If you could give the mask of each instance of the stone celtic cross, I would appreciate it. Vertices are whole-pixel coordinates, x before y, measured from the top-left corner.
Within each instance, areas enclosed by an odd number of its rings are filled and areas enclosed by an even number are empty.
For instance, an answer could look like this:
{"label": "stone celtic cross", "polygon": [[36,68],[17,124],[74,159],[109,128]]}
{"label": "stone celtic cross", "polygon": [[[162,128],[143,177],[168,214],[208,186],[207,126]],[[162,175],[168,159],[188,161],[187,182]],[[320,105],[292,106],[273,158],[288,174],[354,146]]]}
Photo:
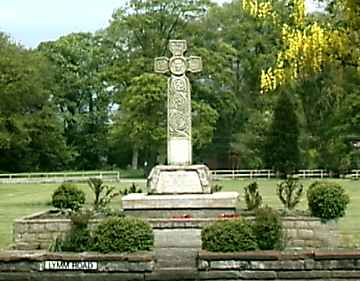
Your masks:
{"label": "stone celtic cross", "polygon": [[173,56],[170,59],[166,57],[161,57],[155,58],[155,63],[154,68],[156,73],[165,73],[170,71],[171,75],[168,80],[167,123],[167,132],[168,136],[167,145],[167,149],[168,165],[191,165],[192,161],[191,126],[191,88],[189,80],[185,75],[187,71],[195,73],[202,71],[202,63],[201,58],[196,56],[184,57],[184,54],[188,48],[185,40],[169,40],[169,49]]}

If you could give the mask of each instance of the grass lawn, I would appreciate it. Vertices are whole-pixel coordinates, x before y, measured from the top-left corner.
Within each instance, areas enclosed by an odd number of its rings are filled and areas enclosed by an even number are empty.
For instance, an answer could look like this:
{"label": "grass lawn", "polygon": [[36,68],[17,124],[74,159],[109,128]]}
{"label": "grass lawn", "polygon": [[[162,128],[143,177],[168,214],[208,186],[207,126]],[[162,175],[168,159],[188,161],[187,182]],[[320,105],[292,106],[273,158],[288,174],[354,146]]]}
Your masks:
{"label": "grass lawn", "polygon": [[[0,249],[5,248],[12,242],[12,226],[15,219],[50,208],[51,193],[58,187],[58,184],[15,184],[11,185],[5,184],[0,184]],[[359,245],[360,239],[360,224],[356,223],[360,221],[360,181],[344,180],[329,180],[339,182],[347,190],[351,200],[346,216],[339,221],[341,231],[345,233],[352,234],[357,239],[348,241],[349,245]],[[276,185],[280,180],[258,180],[260,190],[264,203],[272,207],[279,208],[281,204],[276,195]],[[216,182],[224,187],[222,191],[238,191],[242,196],[243,187],[250,183],[250,180],[240,180],[236,181],[230,180],[225,181],[220,181]],[[87,203],[93,200],[90,190],[86,184],[78,184],[78,187],[85,191],[87,195]],[[120,198],[118,197],[113,200],[112,205],[113,208],[120,207]],[[298,209],[307,209],[307,204],[305,196]],[[128,182],[127,184],[114,184],[117,189],[131,186]],[[307,187],[315,180],[303,180],[304,187]],[[241,199],[240,206],[244,207],[245,202]]]}

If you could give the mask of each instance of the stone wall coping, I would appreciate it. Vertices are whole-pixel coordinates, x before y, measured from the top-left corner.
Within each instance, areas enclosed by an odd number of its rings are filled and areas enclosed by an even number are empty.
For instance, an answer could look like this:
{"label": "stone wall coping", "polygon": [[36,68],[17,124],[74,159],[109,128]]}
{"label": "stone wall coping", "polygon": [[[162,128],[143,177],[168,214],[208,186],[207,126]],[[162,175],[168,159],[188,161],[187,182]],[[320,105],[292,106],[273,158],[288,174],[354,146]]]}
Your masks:
{"label": "stone wall coping", "polygon": [[198,255],[199,259],[212,261],[210,260],[293,260],[306,259],[323,260],[356,259],[360,259],[360,250],[350,250],[328,251],[296,251],[292,252],[286,251],[258,251],[236,252],[232,253],[212,252],[201,250]]}
{"label": "stone wall coping", "polygon": [[44,251],[18,251],[15,250],[11,251],[6,251],[0,252],[0,262],[28,261],[36,261],[55,260],[78,261],[117,261],[140,262],[150,262],[154,260],[154,252],[121,253],[116,253],[104,254],[92,252],[72,253],[67,252],[65,253],[59,253]]}
{"label": "stone wall coping", "polygon": [[[321,222],[321,219],[317,217],[312,216],[298,215],[284,215],[280,214],[280,216],[283,220],[290,221],[314,221]],[[251,211],[244,210],[240,210],[239,213],[240,213],[240,217],[248,218],[252,218],[255,217],[255,213]]]}
{"label": "stone wall coping", "polygon": [[334,260],[345,259],[360,259],[360,249],[355,249],[357,250],[352,250],[330,251],[315,251],[313,256],[315,260],[329,260],[336,259]]}
{"label": "stone wall coping", "polygon": [[224,220],[221,218],[158,218],[149,218],[145,220],[149,222],[150,223],[156,223],[175,222],[214,222],[220,220]]}
{"label": "stone wall coping", "polygon": [[[187,222],[202,223],[206,223],[224,220],[230,219],[234,219],[243,217],[245,218],[254,216],[255,215],[250,213],[242,214],[240,210],[240,216],[232,218],[223,218],[219,217],[213,218],[161,218],[153,218],[145,219],[150,223],[174,222]],[[37,223],[46,223],[50,221],[52,222],[56,221],[57,222],[67,222],[71,219],[67,218],[52,218],[48,219],[36,218],[42,216],[50,212],[52,210],[46,210],[26,216],[25,216],[15,220],[15,222]],[[312,221],[320,221],[320,219],[315,217],[307,216],[282,216],[283,219],[289,221],[297,221],[301,220]],[[95,222],[100,221],[101,219],[96,218],[89,220]]]}
{"label": "stone wall coping", "polygon": [[34,220],[35,218],[50,212],[50,210],[46,210],[44,211],[43,211],[31,214],[14,220],[16,221],[14,222],[21,221]]}
{"label": "stone wall coping", "polygon": [[187,225],[197,225],[201,226],[202,225],[220,221],[231,220],[238,219],[238,217],[232,217],[226,218],[219,217],[215,218],[176,218],[152,219],[154,218],[144,219],[152,225],[158,225],[170,223],[175,224],[173,225],[179,224],[180,227],[183,227]]}
{"label": "stone wall coping", "polygon": [[302,221],[300,220],[307,221],[321,221],[320,218],[309,216],[280,216],[284,219],[288,221]]}
{"label": "stone wall coping", "polygon": [[[196,218],[188,217],[190,218],[183,217],[185,218],[144,218],[144,220],[148,222],[152,225],[167,224],[165,223],[179,224],[179,227],[183,227],[187,225],[196,225],[200,226],[204,224],[208,224],[214,222],[226,220],[238,219],[240,217],[226,217],[204,218]],[[37,217],[42,216],[48,214],[51,210],[46,211],[39,212],[31,215],[20,218],[15,220],[15,223],[37,224],[58,223],[69,223],[71,218],[57,218],[55,217],[46,219]],[[90,220],[90,223],[98,223],[103,219],[95,218]]]}

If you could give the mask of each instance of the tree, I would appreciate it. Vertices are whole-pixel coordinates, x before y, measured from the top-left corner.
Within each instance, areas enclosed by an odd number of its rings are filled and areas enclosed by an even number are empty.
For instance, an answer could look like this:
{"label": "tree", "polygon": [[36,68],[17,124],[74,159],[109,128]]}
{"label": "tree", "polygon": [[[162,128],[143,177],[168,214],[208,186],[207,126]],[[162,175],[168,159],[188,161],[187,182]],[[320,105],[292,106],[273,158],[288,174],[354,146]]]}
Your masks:
{"label": "tree", "polygon": [[[110,25],[105,32],[107,40],[113,43],[116,48],[114,52],[113,59],[106,72],[112,83],[116,92],[116,101],[119,106],[118,116],[114,121],[114,130],[119,132],[118,136],[124,136],[122,132],[126,132],[125,136],[131,135],[128,144],[132,146],[133,155],[132,160],[134,168],[140,151],[149,155],[144,155],[140,158],[152,159],[158,154],[165,155],[158,146],[163,143],[161,147],[165,148],[165,125],[165,105],[165,99],[160,100],[160,95],[157,90],[156,79],[152,74],[154,58],[168,53],[168,40],[179,38],[185,39],[183,29],[205,13],[209,1],[205,0],[188,1],[182,0],[167,0],[155,1],[133,0],[127,2],[124,7],[115,11]],[[205,116],[217,116],[210,107],[200,100],[194,100],[193,109],[199,113],[196,119],[201,121],[207,119],[201,118],[205,111],[209,113]],[[214,122],[212,117],[206,123],[202,122],[202,132],[207,134],[200,137],[194,128],[193,135],[196,144],[204,138],[204,143],[208,143],[208,137],[212,135],[212,128],[207,127]],[[155,106],[153,111],[147,107],[145,111],[141,110],[149,103]],[[145,103],[133,105],[136,99]],[[161,116],[158,110],[159,105],[163,105]],[[151,80],[148,85],[142,83],[149,79]],[[166,88],[163,88],[163,95],[166,95]],[[199,54],[191,50],[191,54],[198,55]],[[150,89],[146,94],[143,89]],[[194,78],[190,77],[192,86]],[[159,102],[158,106],[153,104]],[[140,92],[144,96],[139,96]],[[134,113],[130,113],[133,108]]]}
{"label": "tree", "polygon": [[288,3],[289,15],[284,21],[274,10],[271,1],[260,1],[244,0],[243,5],[245,9],[250,14],[260,19],[272,18],[275,25],[280,26],[282,30],[282,49],[277,55],[276,63],[272,66],[262,71],[261,78],[261,91],[264,93],[275,90],[278,87],[287,82],[307,79],[314,74],[322,71],[327,64],[335,64],[339,67],[352,66],[359,70],[360,42],[359,35],[360,19],[360,5],[358,1],[352,0],[328,1],[328,11],[330,15],[325,22],[321,16],[306,17],[305,12],[305,7],[304,0],[293,0]]}
{"label": "tree", "polygon": [[114,83],[120,95],[130,83],[131,79],[140,75],[146,72],[153,72],[153,61],[155,57],[162,56],[166,54],[169,40],[182,37],[182,30],[191,22],[202,16],[206,11],[209,1],[207,0],[196,0],[192,1],[182,0],[161,0],[157,1],[137,0],[129,0],[124,3],[123,7],[116,10],[113,15],[109,26],[105,31],[106,40],[113,43],[113,59],[107,73]]}
{"label": "tree", "polygon": [[295,106],[288,91],[283,91],[278,94],[279,95],[274,109],[274,112],[269,134],[266,142],[264,156],[265,154],[265,162],[267,166],[279,172],[282,177],[295,172],[298,168],[300,160],[299,146],[298,145],[299,128],[297,116],[295,110]]}
{"label": "tree", "polygon": [[54,98],[54,102],[60,110],[64,123],[64,130],[67,144],[73,147],[77,151],[77,156],[73,165],[79,169],[93,169],[102,167],[106,163],[107,153],[107,138],[109,115],[109,107],[112,93],[111,88],[103,73],[105,66],[109,61],[106,45],[101,33],[93,35],[89,33],[76,33],[61,37],[57,41],[43,43],[39,46],[39,50],[46,55],[53,65],[56,82],[51,88]]}
{"label": "tree", "polygon": [[[154,165],[156,161],[160,158],[165,162],[166,134],[166,101],[167,85],[165,77],[159,75],[146,73],[132,79],[131,84],[123,95],[120,103],[121,107],[117,114],[113,128],[111,137],[114,147],[125,140],[133,146],[132,168],[137,169],[138,164],[139,152],[142,151],[144,161],[146,160],[150,166]],[[216,111],[206,104],[201,102],[192,101],[192,108],[194,113],[193,122],[193,130],[192,134],[194,147],[199,148],[211,141],[214,127],[217,117]]]}
{"label": "tree", "polygon": [[133,78],[130,85],[125,93],[121,96],[120,107],[116,115],[112,129],[112,133],[111,137],[113,146],[125,141],[132,146],[133,153],[132,160],[132,168],[137,170],[138,164],[139,151],[148,151],[147,157],[151,159],[155,163],[157,155],[161,152],[161,145],[165,147],[166,131],[166,112],[165,108],[166,96],[166,79],[154,74],[143,74],[140,76]]}
{"label": "tree", "polygon": [[261,76],[261,93],[275,91],[278,87],[289,88],[291,84],[295,86],[302,102],[306,124],[305,132],[307,137],[303,138],[305,146],[306,165],[326,168],[336,171],[349,169],[352,164],[348,134],[343,128],[347,127],[343,119],[339,118],[342,110],[347,111],[345,103],[347,94],[352,92],[348,85],[352,85],[354,80],[352,72],[360,70],[359,58],[360,54],[359,42],[360,12],[360,5],[358,1],[351,0],[327,1],[326,13],[317,13],[305,15],[304,0],[293,0],[288,3],[289,16],[281,19],[273,9],[274,5],[269,1],[252,1],[244,0],[244,7],[247,12],[260,20],[271,17],[274,19],[273,25],[280,27],[282,31],[281,43],[282,47],[278,53],[276,62],[271,66],[265,66]]}
{"label": "tree", "polygon": [[[201,79],[207,83],[197,83],[194,87],[196,88],[195,95],[200,98],[205,99],[219,114],[213,141],[203,153],[210,159],[216,158],[217,167],[261,167],[261,144],[264,130],[258,128],[266,125],[266,117],[258,112],[266,112],[270,104],[265,97],[259,94],[260,82],[258,78],[264,65],[272,65],[278,48],[281,35],[280,29],[268,22],[262,22],[248,14],[242,7],[242,1],[233,1],[221,7],[215,6],[210,8],[208,14],[192,26],[188,26],[189,32],[195,35],[191,40],[197,51],[204,59],[204,70],[201,74]],[[280,14],[283,9],[280,4],[278,10]]]}
{"label": "tree", "polygon": [[45,58],[35,51],[29,51],[11,42],[8,37],[0,33],[0,155],[0,170],[14,172],[34,170],[51,170],[64,169],[71,158],[71,151],[65,144],[60,120],[52,103],[52,98],[48,90],[52,80],[51,72],[48,63]]}

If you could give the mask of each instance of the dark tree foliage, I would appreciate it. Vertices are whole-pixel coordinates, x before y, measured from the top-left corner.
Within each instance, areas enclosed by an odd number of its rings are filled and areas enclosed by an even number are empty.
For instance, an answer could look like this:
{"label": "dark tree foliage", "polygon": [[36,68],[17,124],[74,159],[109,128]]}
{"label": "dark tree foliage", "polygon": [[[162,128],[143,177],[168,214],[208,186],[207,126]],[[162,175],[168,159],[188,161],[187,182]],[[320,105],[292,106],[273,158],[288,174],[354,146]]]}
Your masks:
{"label": "dark tree foliage", "polygon": [[0,171],[15,172],[41,170],[55,170],[64,168],[71,156],[70,151],[64,141],[61,121],[57,115],[50,92],[48,90],[53,80],[48,62],[38,52],[27,50],[20,46],[15,44],[6,36],[0,33],[0,155]]}
{"label": "dark tree foliage", "polygon": [[109,62],[106,60],[107,54],[104,49],[105,44],[100,35],[93,35],[89,33],[74,33],[61,37],[57,41],[43,43],[38,47],[42,54],[46,56],[51,63],[56,82],[50,88],[54,97],[53,102],[58,108],[63,119],[65,139],[68,145],[73,147],[76,152],[72,166],[78,169],[93,169],[100,168],[106,163],[107,148],[108,120],[110,97],[112,92],[106,89],[108,86],[102,72],[104,65]]}
{"label": "dark tree foliage", "polygon": [[282,177],[295,172],[299,166],[300,159],[299,144],[298,146],[299,128],[298,119],[295,110],[295,106],[288,92],[287,91],[283,91],[278,94],[278,96],[275,107],[271,126],[265,147],[265,162],[267,166],[279,172]]}
{"label": "dark tree foliage", "polygon": [[[202,56],[203,72],[188,75],[192,85],[193,157],[195,163],[207,163],[210,168],[254,169],[275,168],[283,176],[294,172],[300,165],[309,168],[322,168],[340,174],[360,167],[360,153],[356,146],[359,139],[359,92],[360,78],[357,60],[359,56],[359,0],[344,0],[341,5],[334,5],[335,1],[329,1],[328,13],[319,12],[307,16],[306,20],[315,20],[332,28],[343,26],[349,32],[343,54],[337,54],[336,48],[328,50],[336,59],[323,64],[321,72],[308,76],[300,76],[296,82],[283,84],[277,105],[272,103],[272,97],[260,94],[260,72],[276,64],[277,55],[283,48],[282,27],[285,23],[291,26],[289,11],[294,3],[283,0],[272,0],[272,8],[278,16],[276,25],[271,17],[260,18],[251,16],[243,7],[243,0],[231,0],[221,6],[210,0],[121,0],[106,28],[92,33],[73,33],[65,35],[54,41],[41,43],[36,50],[28,50],[12,42],[8,36],[0,33],[0,171],[11,172],[77,169],[106,169],[110,167],[144,167],[147,174],[153,165],[166,161],[166,76],[153,73],[154,57],[170,55],[167,45],[170,39],[186,39],[188,44],[188,55]],[[296,109],[293,103],[295,96],[300,106]]]}

